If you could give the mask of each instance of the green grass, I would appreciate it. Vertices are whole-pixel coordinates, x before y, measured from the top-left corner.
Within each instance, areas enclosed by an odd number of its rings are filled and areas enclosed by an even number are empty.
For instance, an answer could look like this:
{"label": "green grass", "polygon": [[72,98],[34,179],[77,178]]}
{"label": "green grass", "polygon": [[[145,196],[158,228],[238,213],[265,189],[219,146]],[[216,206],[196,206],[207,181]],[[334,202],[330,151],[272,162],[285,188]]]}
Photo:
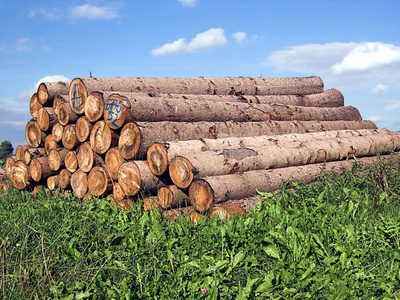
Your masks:
{"label": "green grass", "polygon": [[247,215],[226,220],[208,220],[193,224],[183,217],[171,223],[161,217],[141,213],[140,201],[132,213],[125,213],[110,205],[106,199],[82,202],[73,196],[48,198],[45,192],[34,197],[28,192],[14,190],[0,197],[0,296],[4,299],[307,299],[400,299],[400,171],[399,164],[381,162],[372,166],[369,171],[361,174],[357,167],[341,176],[322,175],[312,184],[292,184],[282,189],[278,197],[272,193],[265,193],[266,199]]}

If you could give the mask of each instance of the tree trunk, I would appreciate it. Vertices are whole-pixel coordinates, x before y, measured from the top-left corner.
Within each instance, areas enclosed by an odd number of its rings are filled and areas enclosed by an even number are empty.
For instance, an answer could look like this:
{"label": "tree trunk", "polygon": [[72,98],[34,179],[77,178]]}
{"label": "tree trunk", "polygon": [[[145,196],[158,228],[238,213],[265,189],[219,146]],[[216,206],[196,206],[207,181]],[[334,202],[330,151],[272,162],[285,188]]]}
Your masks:
{"label": "tree trunk", "polygon": [[68,95],[58,95],[54,97],[53,104],[52,106],[55,111],[57,107],[61,104],[65,103],[69,103],[69,100]]}
{"label": "tree trunk", "polygon": [[65,166],[65,158],[68,152],[69,152],[67,149],[63,148],[60,148],[56,149],[52,149],[49,153],[48,157],[49,161],[49,165],[52,170],[57,171],[61,168],[64,168]]}
{"label": "tree trunk", "polygon": [[16,162],[16,156],[11,156],[7,158],[5,162],[4,168],[6,175],[7,178],[11,180],[11,178],[13,171],[14,166],[15,168]]}
{"label": "tree trunk", "polygon": [[24,158],[24,153],[26,149],[31,149],[32,147],[28,145],[21,145],[17,146],[17,147],[15,151],[15,156],[16,160],[23,160]]}
{"label": "tree trunk", "polygon": [[71,108],[69,103],[62,103],[58,105],[55,110],[58,120],[60,124],[66,126],[64,125],[76,123],[79,117],[75,112],[73,112]]}
{"label": "tree trunk", "polygon": [[[121,130],[118,144],[118,148],[122,157],[126,159],[130,159],[134,158],[139,149],[141,145],[141,138],[142,138],[140,130],[136,123],[131,122],[125,125]],[[142,152],[141,154],[145,157],[146,154]]]}
{"label": "tree trunk", "polygon": [[92,148],[96,153],[100,154],[104,154],[109,148],[114,147],[118,144],[119,136],[112,130],[108,127],[104,121],[98,121],[94,126],[90,134],[90,144]]}
{"label": "tree trunk", "polygon": [[125,161],[126,160],[122,157],[118,148],[110,148],[107,152],[105,156],[105,165],[110,175],[113,180],[118,180],[118,171],[120,167]]}
{"label": "tree trunk", "polygon": [[30,182],[31,181],[31,177],[29,169],[27,165],[22,161],[16,161],[14,166],[12,168],[11,172],[11,176],[9,176],[11,183],[13,187],[20,190],[25,188]]}
{"label": "tree trunk", "polygon": [[88,176],[88,188],[90,193],[97,197],[105,194],[106,192],[109,193],[111,192],[113,188],[111,180],[111,178],[107,173],[106,169],[104,167],[100,166],[96,166],[94,167],[93,167]]}
{"label": "tree trunk", "polygon": [[66,154],[65,159],[65,167],[69,172],[73,173],[77,170],[78,166],[78,162],[77,157],[75,151],[70,151]]}
{"label": "tree trunk", "polygon": [[71,176],[72,176],[71,172],[66,169],[62,169],[59,174],[59,184],[61,188],[65,189],[69,187],[70,185]]}
{"label": "tree trunk", "polygon": [[70,179],[70,184],[74,193],[78,198],[82,199],[85,195],[88,189],[88,177],[86,173],[85,174],[82,170],[78,170],[74,173],[73,173]]}
{"label": "tree trunk", "polygon": [[85,115],[90,122],[95,122],[99,120],[103,115],[104,109],[104,103],[103,92],[100,92],[96,91],[91,93],[90,93],[86,101],[85,106]]}
{"label": "tree trunk", "polygon": [[49,165],[49,162],[48,157],[38,157],[40,158],[36,158],[31,161],[30,166],[29,173],[30,173],[33,180],[37,182],[40,182],[47,179],[49,177],[57,174],[57,172],[51,169]]}
{"label": "tree trunk", "polygon": [[[345,170],[351,170],[354,161],[347,160],[345,161],[339,161],[324,163],[313,164],[302,166],[282,168],[270,170],[261,170],[245,172],[240,174],[235,174],[219,176],[211,176],[201,179],[195,180],[189,188],[189,194],[190,202],[196,210],[203,212],[208,211],[212,204],[220,202],[225,202],[229,200],[246,198],[256,194],[256,189],[262,192],[273,191],[281,187],[289,181],[300,182],[310,182],[314,180],[318,174],[325,170],[329,171],[332,170],[340,174]],[[357,162],[368,164],[375,162],[378,156],[372,157],[365,157],[357,159]],[[399,159],[399,154],[395,156]]]}
{"label": "tree trunk", "polygon": [[59,123],[57,123],[53,126],[52,130],[52,134],[53,140],[57,142],[57,143],[62,142],[62,138],[64,130],[64,126]]}
{"label": "tree trunk", "polygon": [[335,138],[317,141],[285,143],[281,146],[272,145],[265,147],[257,147],[234,149],[228,149],[220,151],[208,151],[196,154],[190,154],[173,158],[169,165],[169,173],[172,180],[179,188],[187,188],[195,178],[202,178],[208,176],[214,176],[245,172],[253,170],[264,170],[272,168],[279,168],[331,161],[340,160],[356,156],[361,157],[387,153],[400,150],[400,132],[389,132],[378,134],[363,136]]}
{"label": "tree trunk", "polygon": [[171,179],[167,176],[160,176],[158,177],[153,174],[150,170],[147,161],[135,161],[136,166],[137,165],[141,179],[141,191],[145,192],[146,193],[153,193],[157,192],[157,190],[164,186],[169,185],[173,184],[172,183]]}
{"label": "tree trunk", "polygon": [[168,185],[170,186],[162,187],[158,190],[157,197],[158,198],[157,202],[163,209],[174,208],[182,206],[187,206],[189,202],[189,198],[187,194],[187,191],[185,192],[180,189],[175,185]]}
{"label": "tree trunk", "polygon": [[80,145],[78,149],[76,154],[78,162],[78,166],[82,171],[86,173],[90,172],[93,167],[101,164],[101,157],[95,153],[88,142],[85,142]]}
{"label": "tree trunk", "polygon": [[44,147],[47,156],[50,152],[53,148],[54,149],[61,147],[61,145],[60,145],[53,139],[52,134],[50,134],[46,137]]}
{"label": "tree trunk", "polygon": [[37,118],[37,122],[39,127],[43,132],[47,132],[52,130],[52,128],[58,121],[57,115],[52,107],[43,107],[38,110]]}
{"label": "tree trunk", "polygon": [[59,185],[59,175],[53,175],[55,176],[51,176],[47,178],[47,187],[51,190],[52,190],[56,189]]}
{"label": "tree trunk", "polygon": [[28,149],[25,149],[24,153],[23,160],[26,165],[28,165],[31,163],[32,159],[41,157],[46,155],[46,152],[44,148],[32,148]]}
{"label": "tree trunk", "polygon": [[79,142],[76,136],[75,124],[67,124],[69,125],[65,126],[63,133],[62,142],[63,145],[66,149],[71,150],[76,148],[79,144]]}
{"label": "tree trunk", "polygon": [[64,82],[58,81],[60,82],[47,82],[41,83],[38,87],[37,93],[38,95],[38,101],[44,106],[51,106],[53,102],[54,97],[58,95],[63,95],[68,94],[69,84],[69,82]]}
{"label": "tree trunk", "polygon": [[77,120],[75,130],[76,128],[76,134],[78,141],[82,143],[86,141],[89,137],[92,129],[93,128],[93,124],[89,122],[88,118],[86,117],[81,117]]}
{"label": "tree trunk", "polygon": [[30,101],[30,113],[33,118],[37,118],[38,110],[43,107],[42,104],[40,104],[38,100],[37,93],[35,93],[31,96]]}
{"label": "tree trunk", "polygon": [[25,136],[28,143],[31,147],[35,148],[43,146],[44,144],[45,139],[47,135],[40,129],[36,120],[32,120],[27,123],[25,130]]}

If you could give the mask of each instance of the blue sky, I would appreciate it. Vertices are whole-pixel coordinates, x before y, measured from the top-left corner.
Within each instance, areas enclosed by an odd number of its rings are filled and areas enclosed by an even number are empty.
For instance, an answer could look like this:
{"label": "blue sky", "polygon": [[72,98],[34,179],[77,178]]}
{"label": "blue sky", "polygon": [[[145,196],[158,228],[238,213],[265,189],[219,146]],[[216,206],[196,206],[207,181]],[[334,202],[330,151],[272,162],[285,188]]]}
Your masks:
{"label": "blue sky", "polygon": [[0,113],[0,141],[9,140],[15,146],[26,143],[24,133],[25,125],[30,120],[29,100],[40,81],[71,80],[76,77],[88,77],[91,71],[94,77],[199,77],[248,76],[257,77],[320,76],[325,84],[325,89],[336,88],[343,93],[346,105],[358,107],[364,119],[371,119],[381,128],[400,131],[400,1],[304,0],[281,1],[229,0],[121,0],[117,1],[55,0],[30,1],[0,0]]}

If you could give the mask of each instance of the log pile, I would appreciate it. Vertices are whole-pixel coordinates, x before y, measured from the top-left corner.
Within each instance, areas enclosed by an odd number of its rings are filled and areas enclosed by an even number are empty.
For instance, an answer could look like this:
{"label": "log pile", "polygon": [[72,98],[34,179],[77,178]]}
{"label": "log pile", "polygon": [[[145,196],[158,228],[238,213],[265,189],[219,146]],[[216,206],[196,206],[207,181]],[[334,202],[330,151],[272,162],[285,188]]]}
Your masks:
{"label": "log pile", "polygon": [[357,108],[344,105],[344,98],[340,91],[333,89],[325,90],[321,78],[314,76],[291,78],[253,78],[247,77],[199,78],[75,78],[71,82],[41,83],[30,101],[31,120],[27,123],[25,133],[27,145],[17,146],[16,156],[6,159],[5,173],[14,187],[20,189],[46,184],[51,191],[58,188],[71,189],[78,198],[109,196],[113,204],[127,209],[137,195],[146,195],[144,209],[158,210],[171,219],[183,214],[195,221],[207,215],[225,217],[246,212],[238,204],[255,194],[255,190],[268,191],[277,189],[288,180],[311,181],[323,168],[345,170],[352,166],[348,159],[354,157],[366,163],[373,161],[378,154],[384,155],[400,150],[400,133],[377,128],[373,122],[363,120]]}

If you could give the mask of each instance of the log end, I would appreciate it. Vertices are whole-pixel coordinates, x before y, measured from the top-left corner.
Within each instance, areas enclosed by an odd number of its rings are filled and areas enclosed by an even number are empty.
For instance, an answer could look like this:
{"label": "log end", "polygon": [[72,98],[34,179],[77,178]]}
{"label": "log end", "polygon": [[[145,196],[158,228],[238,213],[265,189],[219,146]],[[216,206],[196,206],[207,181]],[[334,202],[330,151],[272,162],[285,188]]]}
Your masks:
{"label": "log end", "polygon": [[48,90],[46,84],[42,82],[38,87],[37,92],[38,102],[42,105],[43,105],[47,102],[48,98]]}
{"label": "log end", "polygon": [[141,180],[140,171],[137,165],[132,160],[121,165],[118,171],[118,181],[126,195],[129,196],[134,196],[140,191],[141,185]]}
{"label": "log end", "polygon": [[158,176],[160,176],[165,173],[168,168],[168,156],[167,149],[165,145],[159,143],[155,143],[150,146],[147,152],[147,161],[150,169],[152,173]]}
{"label": "log end", "polygon": [[161,207],[165,209],[170,208],[172,203],[173,203],[173,194],[171,190],[167,187],[161,187],[158,191],[157,198],[158,196],[158,201]]}
{"label": "log end", "polygon": [[169,172],[171,179],[175,185],[183,189],[188,188],[192,182],[194,178],[194,168],[190,161],[186,158],[181,156],[175,156],[171,161],[169,165]]}
{"label": "log end", "polygon": [[59,176],[59,184],[61,188],[65,189],[70,185],[70,181],[72,174],[66,169],[64,169],[60,171]]}
{"label": "log end", "polygon": [[90,93],[86,101],[85,106],[85,115],[90,122],[95,122],[99,120],[102,116],[104,111],[104,104],[103,93],[95,91],[95,92]]}
{"label": "log end", "polygon": [[120,152],[117,148],[112,148],[107,151],[105,158],[105,164],[110,175],[113,180],[117,180],[118,178],[118,171],[120,167],[125,161]]}
{"label": "log end", "polygon": [[70,115],[67,107],[65,103],[62,103],[58,105],[56,109],[56,113],[58,118],[59,123],[64,126],[68,124],[70,119]]}
{"label": "log end", "polygon": [[90,134],[90,144],[93,150],[94,151],[99,154],[104,154],[110,147],[112,140],[112,135],[111,130],[106,124],[104,121],[98,121],[94,126]]}
{"label": "log end", "polygon": [[51,149],[48,155],[49,167],[54,171],[60,170],[59,169],[61,165],[61,158],[59,152],[55,149]]}
{"label": "log end", "polygon": [[32,147],[36,148],[40,146],[44,143],[43,134],[43,133],[38,124],[36,120],[32,120],[27,123],[25,131],[25,136],[28,144]]}
{"label": "log end", "polygon": [[41,181],[42,177],[42,165],[39,160],[38,158],[34,158],[31,162],[29,166],[30,166],[30,169],[29,169],[32,179],[37,182]]}
{"label": "log end", "polygon": [[130,159],[134,157],[138,151],[141,143],[141,139],[142,139],[139,127],[134,123],[128,123],[122,128],[119,140],[118,145],[119,150],[123,158],[128,159]]}
{"label": "log end", "polygon": [[79,146],[76,156],[77,157],[78,165],[79,169],[86,173],[90,172],[93,166],[94,162],[94,154],[92,148],[91,148],[89,143],[85,142]]}
{"label": "log end", "polygon": [[88,187],[88,183],[87,174],[80,170],[77,170],[76,172],[72,174],[70,181],[71,186],[74,193],[78,198],[83,199],[87,191]]}
{"label": "log end", "polygon": [[69,93],[68,91],[71,109],[77,114],[83,114],[85,110],[85,105],[88,95],[87,89],[83,81],[79,78],[76,78],[71,81],[69,88]]}
{"label": "log end", "polygon": [[47,109],[43,107],[39,109],[37,113],[37,122],[40,129],[45,132],[46,131],[49,129],[50,125],[50,117],[48,111],[46,110]]}
{"label": "log end", "polygon": [[74,151],[70,151],[66,154],[65,159],[65,166],[68,171],[72,173],[73,173],[77,170],[78,166],[78,163],[76,154]]}
{"label": "log end", "polygon": [[90,193],[97,197],[103,195],[107,189],[109,181],[108,176],[104,168],[100,166],[95,166],[97,167],[93,167],[89,174],[88,179],[88,188]]}
{"label": "log end", "polygon": [[18,160],[12,168],[10,178],[9,176],[12,186],[20,190],[25,188],[29,183],[29,179],[30,175],[29,170],[27,166],[24,162]]}
{"label": "log end", "polygon": [[207,181],[206,181],[202,179],[197,179],[190,185],[189,192],[189,198],[190,202],[195,209],[200,212],[205,212],[209,210],[211,206],[214,202],[214,192],[212,188]]}
{"label": "log end", "polygon": [[126,117],[127,109],[122,103],[122,99],[120,95],[115,93],[110,95],[105,104],[104,115],[104,119],[108,127],[109,127],[114,130],[116,130],[122,127],[125,122]]}
{"label": "log end", "polygon": [[30,113],[33,118],[37,118],[37,114],[39,109],[42,108],[42,104],[40,102],[39,104],[37,93],[36,93],[32,95],[30,101]]}

